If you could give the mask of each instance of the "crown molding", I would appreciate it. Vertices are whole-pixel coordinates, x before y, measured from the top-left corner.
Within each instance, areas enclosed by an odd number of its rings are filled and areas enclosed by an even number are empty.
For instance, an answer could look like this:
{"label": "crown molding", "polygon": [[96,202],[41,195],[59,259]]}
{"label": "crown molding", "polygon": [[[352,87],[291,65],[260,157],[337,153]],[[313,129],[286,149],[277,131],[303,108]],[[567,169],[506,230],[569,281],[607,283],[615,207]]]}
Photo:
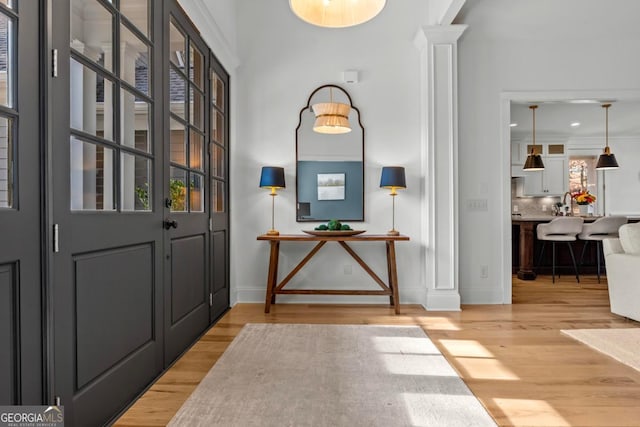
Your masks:
{"label": "crown molding", "polygon": [[[209,46],[214,45],[216,50],[212,49],[213,53],[222,63],[228,71],[234,70],[240,65],[240,61],[236,54],[233,47],[220,28],[214,16],[206,5],[204,0],[179,0],[179,2],[189,17],[194,23]],[[221,48],[222,52],[217,49]]]}

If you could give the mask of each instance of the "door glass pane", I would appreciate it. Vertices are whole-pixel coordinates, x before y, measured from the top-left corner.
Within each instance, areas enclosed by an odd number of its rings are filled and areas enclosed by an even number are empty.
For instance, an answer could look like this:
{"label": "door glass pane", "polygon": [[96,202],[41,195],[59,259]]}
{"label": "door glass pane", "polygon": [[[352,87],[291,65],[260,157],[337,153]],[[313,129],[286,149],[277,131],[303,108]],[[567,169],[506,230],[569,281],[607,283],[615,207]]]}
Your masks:
{"label": "door glass pane", "polygon": [[126,17],[130,21],[135,25],[138,30],[148,37],[149,32],[148,29],[148,0],[120,0],[120,10]]}
{"label": "door glass pane", "polygon": [[224,111],[224,82],[212,71],[212,104],[222,111]]}
{"label": "door glass pane", "polygon": [[224,178],[224,166],[225,162],[224,155],[224,149],[214,144],[213,147],[211,161],[211,172],[212,176]]}
{"label": "door glass pane", "polygon": [[71,210],[114,210],[114,155],[113,150],[107,147],[83,141],[72,136],[70,143],[70,156]]}
{"label": "door glass pane", "polygon": [[125,153],[121,154],[121,209],[124,211],[150,211],[152,206],[151,199],[152,191],[150,179],[152,162],[146,158]]}
{"label": "door glass pane", "polygon": [[150,86],[149,83],[151,79],[149,64],[150,52],[149,46],[145,43],[125,26],[121,24],[121,43],[123,47],[120,50],[120,77],[125,81],[143,93],[148,95]]}
{"label": "door glass pane", "polygon": [[186,120],[185,107],[186,80],[176,71],[170,66],[170,111],[180,117]]}
{"label": "door glass pane", "polygon": [[6,6],[10,8],[14,8],[14,5],[15,1],[13,0],[0,0],[0,3],[5,5]]}
{"label": "door glass pane", "polygon": [[12,124],[12,120],[4,117],[0,117],[0,208],[13,208],[13,145],[11,128]]}
{"label": "door glass pane", "polygon": [[113,71],[113,42],[112,38],[113,30],[113,17],[111,13],[96,0],[71,0],[70,46],[85,57],[110,71]]}
{"label": "door glass pane", "polygon": [[190,190],[190,212],[204,212],[204,176],[197,174],[191,173]]}
{"label": "door glass pane", "polygon": [[113,102],[114,86],[113,82],[78,62],[72,58],[70,66],[70,121],[71,127],[108,140],[113,140]]}
{"label": "door glass pane", "polygon": [[15,59],[13,52],[13,43],[14,39],[13,32],[14,25],[12,20],[4,14],[0,12],[0,104],[9,107],[13,107],[14,74],[13,67]]}
{"label": "door glass pane", "polygon": [[195,126],[202,130],[204,126],[204,96],[197,90],[192,87],[190,89],[190,123]]}
{"label": "door glass pane", "polygon": [[170,170],[170,189],[171,207],[171,211],[176,212],[182,212],[186,211],[187,204],[186,203],[186,194],[187,172],[179,168],[171,167]]}
{"label": "door glass pane", "polygon": [[224,192],[225,187],[223,182],[215,180],[213,180],[212,185],[213,192],[212,199],[212,212],[224,212],[225,210],[224,202],[225,196],[225,190]]}
{"label": "door glass pane", "polygon": [[137,97],[132,93],[125,89],[121,89],[121,144],[126,146],[135,148],[142,151],[149,152],[151,147],[150,140],[150,107],[149,103],[142,99]]}
{"label": "door glass pane", "polygon": [[222,145],[226,144],[225,143],[224,138],[224,116],[218,111],[212,109],[211,131],[212,139],[216,142]]}
{"label": "door glass pane", "polygon": [[203,160],[204,156],[204,136],[196,131],[191,129],[190,136],[190,167],[196,169],[200,170],[204,170],[204,164]]}
{"label": "door glass pane", "polygon": [[185,64],[187,60],[185,53],[186,51],[186,39],[182,32],[178,29],[172,19],[170,25],[170,61],[183,71],[185,71]]}
{"label": "door glass pane", "polygon": [[187,164],[186,152],[187,143],[186,134],[187,136],[185,125],[176,120],[172,119],[170,121],[170,160],[171,162],[186,166]]}
{"label": "door glass pane", "polygon": [[204,89],[204,59],[203,55],[197,47],[195,47],[193,43],[190,43],[190,56],[191,60],[189,74],[190,78],[200,89]]}

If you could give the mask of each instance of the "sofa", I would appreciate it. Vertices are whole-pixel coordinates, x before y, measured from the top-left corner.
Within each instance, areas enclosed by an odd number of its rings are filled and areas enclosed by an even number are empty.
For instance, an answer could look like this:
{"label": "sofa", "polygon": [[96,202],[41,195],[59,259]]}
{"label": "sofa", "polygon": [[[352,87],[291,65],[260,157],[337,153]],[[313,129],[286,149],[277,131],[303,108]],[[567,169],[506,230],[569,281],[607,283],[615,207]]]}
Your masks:
{"label": "sofa", "polygon": [[640,322],[640,222],[622,225],[619,230],[619,239],[604,239],[603,246],[608,284],[611,312]]}

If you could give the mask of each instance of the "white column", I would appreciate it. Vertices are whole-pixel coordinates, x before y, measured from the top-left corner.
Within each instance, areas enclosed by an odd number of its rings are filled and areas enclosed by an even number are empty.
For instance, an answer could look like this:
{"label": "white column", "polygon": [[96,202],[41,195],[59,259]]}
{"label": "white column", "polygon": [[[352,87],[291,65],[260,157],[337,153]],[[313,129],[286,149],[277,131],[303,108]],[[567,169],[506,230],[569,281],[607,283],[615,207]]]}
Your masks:
{"label": "white column", "polygon": [[420,50],[421,60],[421,96],[422,156],[423,196],[422,217],[423,240],[425,244],[424,262],[427,291],[427,300],[425,306],[428,310],[460,310],[460,297],[458,281],[458,193],[458,141],[457,122],[458,110],[457,87],[457,41],[467,27],[466,25],[450,25],[446,26],[425,26],[418,31],[414,41]]}
{"label": "white column", "polygon": [[[120,108],[120,143],[126,146],[135,147],[135,96],[125,91],[121,91],[121,105],[115,108]],[[135,187],[135,158],[132,156],[121,156],[121,186],[122,192],[121,197],[123,210],[130,211],[135,210],[135,202],[136,198]],[[120,75],[123,80],[130,82],[135,81],[135,62],[138,51],[132,46],[125,42],[120,45]]]}

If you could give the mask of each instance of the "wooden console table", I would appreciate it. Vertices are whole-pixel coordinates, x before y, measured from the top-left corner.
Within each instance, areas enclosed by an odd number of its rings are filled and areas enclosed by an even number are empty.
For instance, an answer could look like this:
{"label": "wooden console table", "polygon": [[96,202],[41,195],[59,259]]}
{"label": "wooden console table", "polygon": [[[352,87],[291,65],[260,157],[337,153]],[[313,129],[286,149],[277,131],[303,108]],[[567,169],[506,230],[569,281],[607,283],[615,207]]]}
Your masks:
{"label": "wooden console table", "polygon": [[[303,235],[288,235],[259,235],[256,240],[265,240],[270,242],[270,256],[265,303],[265,313],[269,313],[271,304],[275,304],[277,294],[293,294],[338,295],[376,295],[389,296],[391,305],[395,308],[395,313],[399,315],[399,298],[395,250],[394,241],[408,241],[409,237],[405,236],[373,235],[364,234],[352,236],[325,236]],[[372,278],[383,289],[379,290],[341,290],[319,289],[282,289],[295,275],[326,243],[331,241],[336,242],[345,249]],[[386,242],[386,251],[388,275],[388,284],[384,283],[375,273],[355,252],[346,242],[375,242],[381,241]],[[282,241],[289,242],[318,242],[315,246],[302,260],[281,282],[277,284],[278,272],[279,247]]]}

